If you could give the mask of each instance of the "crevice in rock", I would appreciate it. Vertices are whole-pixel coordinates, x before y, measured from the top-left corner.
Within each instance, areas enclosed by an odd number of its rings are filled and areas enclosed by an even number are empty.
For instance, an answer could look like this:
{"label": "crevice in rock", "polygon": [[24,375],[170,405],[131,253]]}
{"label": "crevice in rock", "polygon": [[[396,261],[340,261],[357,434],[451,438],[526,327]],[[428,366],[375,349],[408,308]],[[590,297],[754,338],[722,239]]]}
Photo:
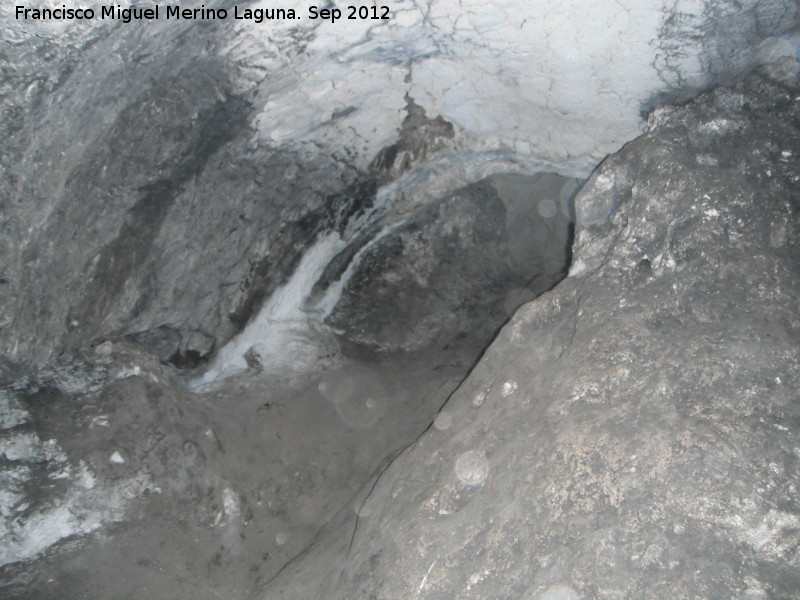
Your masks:
{"label": "crevice in rock", "polygon": [[[573,47],[589,17],[519,6],[514,16],[468,9],[451,23],[443,2],[423,13],[398,5],[404,25],[373,23],[348,43],[346,26],[190,23],[70,30],[57,39],[58,23],[24,24],[53,39],[28,41],[20,29],[0,53],[13,59],[0,95],[12,100],[0,123],[9,136],[0,167],[0,246],[0,593],[11,598],[284,598],[293,600],[413,597],[575,599],[593,595],[788,598],[797,586],[796,424],[798,231],[797,3],[758,2],[744,10],[735,1],[705,0],[646,12],[612,3],[600,10],[608,27],[590,36],[591,55]],[[604,160],[585,183],[579,178],[641,130],[635,103],[643,97],[650,130]],[[734,85],[688,98],[721,80]],[[754,63],[762,72],[740,80]]]}

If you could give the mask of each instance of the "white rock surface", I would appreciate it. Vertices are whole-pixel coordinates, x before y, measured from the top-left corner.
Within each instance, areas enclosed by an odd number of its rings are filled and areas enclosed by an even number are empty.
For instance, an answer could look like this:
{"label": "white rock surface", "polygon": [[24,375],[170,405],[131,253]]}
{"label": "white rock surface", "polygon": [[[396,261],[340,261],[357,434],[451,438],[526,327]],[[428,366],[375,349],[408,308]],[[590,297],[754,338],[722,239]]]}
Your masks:
{"label": "white rock surface", "polygon": [[[393,16],[388,20],[341,20],[335,23],[307,20],[306,0],[290,0],[282,4],[304,17],[287,25],[238,21],[226,54],[239,66],[242,91],[257,83],[260,97],[267,99],[256,118],[260,139],[282,144],[322,143],[335,154],[345,147],[355,152],[362,166],[394,140],[408,94],[432,116],[440,115],[456,126],[459,146],[480,153],[506,153],[550,161],[566,174],[585,175],[605,156],[643,131],[642,109],[650,106],[655,96],[673,91],[685,93],[727,78],[758,62],[774,62],[791,56],[792,38],[776,36],[760,46],[756,30],[765,26],[780,34],[796,19],[797,6],[750,0],[740,3],[711,0],[679,0],[673,3],[645,0],[593,3],[571,0],[555,3],[544,0],[432,0],[428,2],[385,0]],[[350,3],[339,1],[330,3],[341,9]]]}

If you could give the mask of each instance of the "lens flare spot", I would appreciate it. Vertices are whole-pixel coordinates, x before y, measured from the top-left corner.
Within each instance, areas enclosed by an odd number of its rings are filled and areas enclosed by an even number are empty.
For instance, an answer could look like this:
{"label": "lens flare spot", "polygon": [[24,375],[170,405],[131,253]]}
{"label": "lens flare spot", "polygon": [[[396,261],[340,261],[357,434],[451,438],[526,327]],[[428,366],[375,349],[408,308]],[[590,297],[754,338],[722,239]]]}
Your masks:
{"label": "lens flare spot", "polygon": [[780,80],[787,80],[800,73],[800,39],[796,36],[790,36],[770,37],[761,42],[757,50],[757,59],[760,65],[773,77]]}
{"label": "lens flare spot", "polygon": [[486,480],[490,471],[488,462],[481,452],[474,451],[467,451],[459,456],[456,462],[455,469],[458,480],[464,485],[471,487],[481,486]]}
{"label": "lens flare spot", "polygon": [[582,225],[595,225],[607,222],[617,208],[618,192],[614,179],[604,174],[599,174],[584,187],[576,200],[575,212],[577,222]]}
{"label": "lens flare spot", "polygon": [[441,430],[445,430],[449,429],[452,425],[453,420],[451,415],[447,411],[443,411],[439,413],[434,421],[434,425],[437,429]]}
{"label": "lens flare spot", "polygon": [[557,212],[557,205],[553,200],[549,199],[544,199],[539,202],[537,208],[538,212],[542,217],[546,218],[550,218],[554,217]]}
{"label": "lens flare spot", "polygon": [[330,372],[323,377],[318,386],[320,393],[333,403],[340,419],[350,427],[359,428],[366,428],[375,425],[384,414],[387,406],[387,393],[378,376],[368,373],[355,373],[349,370]]}

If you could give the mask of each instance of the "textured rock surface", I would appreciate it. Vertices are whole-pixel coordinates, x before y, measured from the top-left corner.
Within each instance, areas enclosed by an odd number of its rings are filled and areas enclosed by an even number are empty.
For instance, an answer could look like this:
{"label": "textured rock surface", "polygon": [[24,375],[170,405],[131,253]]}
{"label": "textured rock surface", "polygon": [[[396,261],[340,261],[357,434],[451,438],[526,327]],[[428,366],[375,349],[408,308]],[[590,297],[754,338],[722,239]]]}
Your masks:
{"label": "textured rock surface", "polygon": [[570,260],[572,198],[579,182],[552,174],[532,176],[494,176],[421,207],[400,221],[390,212],[387,225],[376,224],[371,231],[379,231],[359,244],[353,243],[343,257],[357,256],[346,262],[334,259],[318,285],[323,288],[328,281],[336,281],[340,296],[323,320],[345,343],[384,352],[413,351],[446,347],[457,343],[482,346],[521,304],[549,289],[565,276]]}
{"label": "textured rock surface", "polygon": [[[798,2],[703,0],[656,6],[646,0],[609,3],[590,11],[579,2],[434,0],[425,5],[397,0],[389,23],[164,22],[134,25],[19,22],[1,6],[0,235],[0,596],[14,598],[506,598],[535,599],[653,597],[790,598],[799,589],[797,480],[798,298]],[[587,175],[599,159],[642,130],[641,110],[735,77],[754,64],[789,87],[756,76],[733,90],[720,89],[685,108],[660,109],[650,117],[653,131],[607,160],[571,207],[576,182],[553,173]],[[562,278],[575,218],[579,229],[570,278],[519,312],[438,416],[495,329],[520,305]]]}
{"label": "textured rock surface", "polygon": [[[344,560],[332,536],[330,555],[321,550],[290,566],[263,598],[491,599],[620,598],[796,598],[800,583],[797,431],[800,424],[800,254],[798,250],[800,186],[800,100],[799,93],[755,76],[734,89],[719,89],[682,108],[663,108],[652,116],[653,129],[604,162],[575,200],[579,222],[572,274],[550,292],[519,310],[436,419],[448,427],[433,427],[384,471],[363,506]],[[312,578],[326,567],[335,572],[321,581]],[[338,574],[328,565],[339,560]]]}
{"label": "textured rock surface", "polygon": [[249,144],[251,102],[231,88],[227,65],[208,49],[218,43],[215,32],[180,26],[148,29],[149,37],[128,28],[113,36],[103,29],[92,33],[83,52],[52,40],[28,36],[5,49],[8,60],[5,95],[17,112],[6,115],[2,189],[3,215],[3,326],[0,336],[3,354],[23,362],[41,363],[55,354],[93,341],[164,328],[161,339],[176,338],[171,348],[177,359],[209,354],[217,338],[226,339],[242,327],[262,301],[290,272],[326,217],[333,196],[352,182],[353,174],[332,159],[304,162],[295,155]]}
{"label": "textured rock surface", "polygon": [[328,520],[363,496],[362,487],[390,455],[413,441],[464,374],[464,366],[421,361],[344,365],[298,384],[276,378],[240,379],[219,392],[199,396],[188,393],[173,369],[134,345],[105,342],[92,351],[70,356],[0,391],[0,592],[4,598],[58,599],[71,598],[245,598],[264,585],[292,558],[308,548]]}
{"label": "textured rock surface", "polygon": [[[293,22],[163,21],[127,25],[100,20],[84,23],[15,20],[12,4],[0,7],[4,35],[3,61],[0,175],[0,287],[0,368],[10,372],[17,363],[42,364],[61,352],[105,339],[130,335],[181,366],[192,366],[238,333],[291,272],[321,229],[341,225],[368,200],[376,187],[419,162],[449,159],[422,173],[440,196],[497,172],[555,171],[584,177],[600,158],[642,130],[641,109],[661,97],[683,96],[765,61],[779,71],[794,67],[798,2],[704,0],[654,8],[649,0],[610,3],[587,12],[582,2],[560,3],[557,11],[547,2],[495,1],[491,10],[478,0],[436,0],[426,4],[389,1],[394,17],[386,21],[350,21],[333,25],[308,19],[305,0],[286,0],[284,8],[297,8],[304,18]],[[207,5],[232,6],[228,0]]]}
{"label": "textured rock surface", "polygon": [[[688,97],[697,90],[735,75],[776,53],[795,56],[779,37],[797,27],[798,1],[679,0],[675,2],[628,0],[588,6],[580,0],[563,0],[556,5],[546,0],[432,0],[424,2],[393,0],[385,2],[395,16],[387,21],[348,21],[344,26],[303,20],[276,27],[265,37],[263,25],[239,22],[227,54],[237,66],[237,84],[245,89],[254,85],[271,99],[258,109],[258,137],[290,145],[322,144],[338,155],[342,146],[350,148],[359,164],[367,164],[378,151],[394,142],[396,124],[407,94],[430,115],[439,115],[454,126],[456,146],[477,154],[514,156],[521,161],[546,161],[574,174],[584,175],[605,156],[642,131],[641,111],[660,97]],[[305,0],[286,0],[283,4],[306,12]]]}

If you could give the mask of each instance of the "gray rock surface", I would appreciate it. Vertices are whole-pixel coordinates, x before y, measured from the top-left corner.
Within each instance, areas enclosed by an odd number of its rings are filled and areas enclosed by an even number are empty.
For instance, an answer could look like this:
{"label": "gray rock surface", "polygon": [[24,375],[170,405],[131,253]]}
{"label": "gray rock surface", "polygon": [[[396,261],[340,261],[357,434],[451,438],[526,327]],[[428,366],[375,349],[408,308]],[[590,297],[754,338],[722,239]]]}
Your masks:
{"label": "gray rock surface", "polygon": [[496,175],[423,205],[400,220],[392,214],[369,227],[361,239],[357,239],[332,263],[317,285],[317,295],[323,295],[332,281],[341,289],[339,297],[323,321],[335,330],[345,346],[381,353],[441,349],[456,345],[482,348],[504,322],[523,303],[549,289],[565,276],[570,260],[572,198],[579,184],[576,180],[552,174],[538,174],[534,176]]}
{"label": "gray rock surface", "polygon": [[[206,49],[222,42],[214,25],[188,36],[155,26],[141,42],[127,29],[115,36],[103,29],[81,33],[85,51],[62,53],[62,46],[47,38],[29,37],[6,48],[9,74],[3,93],[15,111],[2,120],[7,132],[0,185],[4,247],[0,257],[0,315],[0,369],[18,374],[17,364],[40,366],[58,354],[109,339],[129,339],[180,367],[196,367],[247,325],[266,299],[292,275],[305,251],[323,231],[341,231],[372,206],[377,188],[452,145],[453,126],[440,117],[431,118],[407,96],[404,119],[398,124],[398,141],[380,152],[364,171],[342,158],[305,154],[253,140],[253,112],[260,100],[236,91],[228,64]],[[537,273],[538,264],[531,263],[513,278],[498,272],[484,281],[498,289],[452,316],[498,303],[506,287],[525,288],[536,275],[536,289],[551,286],[563,273],[566,256],[558,247],[560,263]],[[429,316],[452,313],[441,289],[415,295]],[[407,215],[410,227],[426,227],[429,219],[447,228],[446,219],[417,207],[418,213]],[[509,314],[489,307],[489,318],[476,337],[484,340]],[[469,219],[491,208],[478,191],[472,205],[458,208]],[[363,304],[363,295],[339,311],[335,326],[354,317],[344,314]],[[537,253],[548,252],[541,239],[514,242]],[[430,340],[390,342],[391,347],[422,347]],[[457,294],[466,298],[479,283],[462,281]],[[386,335],[371,331],[366,342],[387,346]],[[469,265],[474,259],[465,253],[444,259]],[[566,222],[561,220],[559,244],[567,247]],[[482,243],[477,237],[454,245],[458,249]],[[407,269],[422,253],[405,252]],[[506,236],[499,221],[496,243]],[[419,309],[408,309],[407,318],[418,317]],[[403,332],[406,337],[422,336],[421,331]],[[450,322],[439,327],[450,330],[458,326]],[[136,44],[136,54],[124,51]],[[83,73],[93,73],[88,85]]]}
{"label": "gray rock surface", "polygon": [[40,365],[58,354],[94,342],[133,334],[179,364],[203,357],[242,328],[264,299],[288,276],[317,232],[354,201],[340,194],[351,187],[358,173],[330,156],[310,160],[251,141],[252,100],[232,88],[229,65],[211,50],[223,41],[214,25],[196,31],[187,25],[151,26],[144,37],[139,29],[123,28],[113,35],[106,27],[86,32],[78,39],[27,36],[3,48],[7,64],[2,93],[9,107],[2,121],[5,130],[0,183],[2,218],[0,353],[16,362]]}
{"label": "gray rock surface", "polygon": [[[437,0],[425,14],[409,4],[392,8],[406,25],[384,20],[353,36],[329,36],[322,22],[302,19],[293,27],[270,23],[175,20],[146,22],[144,27],[105,20],[70,23],[15,19],[12,4],[0,7],[3,31],[0,134],[4,146],[0,158],[0,375],[6,381],[23,364],[40,366],[62,352],[107,339],[129,336],[180,366],[196,366],[246,326],[261,304],[288,278],[321,229],[341,227],[368,203],[376,187],[443,152],[466,151],[468,170],[501,160],[523,172],[546,170],[585,175],[598,158],[640,130],[637,110],[664,98],[685,97],[756,64],[767,64],[781,77],[796,68],[797,1],[714,0],[660,7],[610,5],[597,15],[614,27],[585,58],[585,68],[572,70],[565,50],[597,28],[575,4],[565,8],[570,29],[551,37],[534,4],[515,6],[495,36],[485,37],[483,8],[461,6],[465,19],[451,19],[451,0]],[[503,73],[489,84],[464,77],[465,70]],[[233,0],[219,0],[207,5],[232,8]],[[516,18],[532,29],[521,31]]]}
{"label": "gray rock surface", "polygon": [[[796,598],[800,583],[798,406],[800,321],[798,230],[800,127],[797,38],[798,1],[705,0],[658,7],[612,3],[590,15],[576,3],[540,19],[535,2],[512,5],[521,25],[459,2],[464,18],[451,19],[454,0],[432,0],[426,13],[397,2],[404,24],[381,23],[348,40],[317,22],[283,26],[177,21],[136,26],[11,22],[9,6],[0,7],[4,39],[0,59],[0,597],[21,599],[126,598],[404,599]],[[587,166],[639,130],[638,108],[689,97],[760,63],[764,72],[680,107],[659,108],[650,115],[651,131],[603,162],[572,206],[577,182],[550,172],[588,175]],[[592,43],[580,69],[571,51],[575,40]],[[511,314],[513,318],[483,357],[485,346]]]}
{"label": "gray rock surface", "polygon": [[[800,96],[797,91],[756,75],[734,88],[720,88],[681,108],[662,108],[651,116],[652,129],[601,165],[576,198],[578,224],[571,275],[553,290],[520,309],[439,414],[447,428],[432,427],[383,472],[363,505],[345,555],[331,535],[329,553],[322,547],[290,566],[260,598],[491,599],[688,598],[791,599],[800,588],[800,519],[797,432],[800,425],[800,266],[798,208],[800,201]],[[335,571],[318,582],[313,574]]]}
{"label": "gray rock surface", "polygon": [[[3,388],[0,400],[3,502],[3,596],[11,598],[119,597],[230,598],[622,598],[627,597],[794,598],[800,585],[797,428],[800,343],[798,220],[800,117],[798,91],[758,75],[733,88],[720,88],[681,108],[660,108],[651,117],[652,131],[605,161],[576,198],[577,229],[570,277],[519,310],[434,420],[436,411],[460,380],[469,359],[421,355],[417,362],[357,363],[345,361],[305,381],[246,374],[203,396],[189,393],[172,367],[138,345],[107,342],[62,359]],[[480,184],[494,191],[478,197],[519,217],[513,199],[526,181],[505,176]],[[486,220],[503,233],[504,272],[516,273],[531,247],[516,245],[511,221]],[[436,212],[453,200],[446,198],[420,210]],[[446,225],[431,218],[423,223],[437,232]]]}
{"label": "gray rock surface", "polygon": [[4,598],[56,599],[73,598],[246,598],[265,585],[291,559],[311,546],[325,524],[345,506],[353,514],[353,503],[363,497],[362,487],[397,451],[414,440],[461,378],[466,367],[423,359],[385,364],[342,364],[321,376],[297,382],[274,377],[240,378],[217,392],[198,396],[187,391],[174,369],[134,344],[104,342],[92,351],[63,356],[59,361],[0,390],[0,592]]}

